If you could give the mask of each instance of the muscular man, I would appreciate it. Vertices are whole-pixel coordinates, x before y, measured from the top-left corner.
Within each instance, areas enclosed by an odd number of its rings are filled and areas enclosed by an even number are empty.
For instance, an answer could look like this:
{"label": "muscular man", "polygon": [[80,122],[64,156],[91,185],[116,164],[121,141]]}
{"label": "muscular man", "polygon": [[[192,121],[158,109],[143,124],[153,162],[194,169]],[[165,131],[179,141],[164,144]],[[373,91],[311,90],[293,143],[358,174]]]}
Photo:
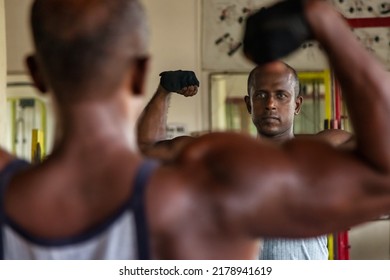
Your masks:
{"label": "muscular man", "polygon": [[[268,64],[255,67],[250,73],[248,79],[248,95],[244,97],[248,111],[257,130],[258,140],[266,139],[278,144],[294,138],[293,127],[295,115],[299,115],[303,99],[300,95],[300,86],[296,71],[288,65],[282,62],[277,62],[275,67]],[[326,235],[317,237],[304,239],[295,239],[265,238],[262,249],[260,253],[260,259],[269,260],[308,260],[317,259],[328,260],[327,238]],[[349,133],[338,130],[325,130],[314,136],[323,140],[337,147],[350,138]]]}
{"label": "muscular man", "polygon": [[[303,99],[300,95],[300,86],[296,71],[288,65],[282,62],[274,62],[276,63],[257,66],[250,73],[248,79],[248,95],[244,97],[247,107],[258,133],[258,139],[265,140],[278,144],[294,138],[293,128],[294,118],[300,111]],[[195,76],[194,72],[163,72],[162,77],[168,76],[177,82],[177,88],[165,89],[166,79],[162,79],[157,91],[145,108],[138,125],[138,139],[140,148],[146,155],[166,160],[173,158],[184,146],[192,141],[191,137],[181,137],[170,140],[161,141],[165,136],[166,121],[169,102],[172,92],[176,92],[185,96],[191,96],[197,93],[197,85],[184,78],[186,76]],[[328,259],[327,236],[322,236],[306,239],[276,239],[265,238],[260,256],[261,259],[295,259],[303,260],[320,259],[324,260]],[[349,133],[338,130],[325,130],[313,136],[336,146],[345,145],[351,137]]]}
{"label": "muscular man", "polygon": [[[147,64],[147,36],[145,16],[137,0],[35,0],[33,7],[32,18],[35,53],[28,63],[36,84],[40,90],[51,89],[57,110],[59,128],[53,153],[41,164],[32,166],[15,159],[2,159],[3,168],[0,172],[2,253],[4,258],[57,258],[62,259],[131,258],[210,259],[247,259],[257,257],[259,236],[308,237],[343,229],[378,216],[390,210],[390,152],[387,147],[390,137],[388,118],[390,109],[388,73],[360,46],[341,17],[323,1],[307,1],[302,12],[315,37],[322,43],[342,84],[356,134],[357,145],[355,151],[340,151],[323,142],[307,139],[293,139],[276,148],[242,135],[227,133],[211,134],[198,138],[184,148],[170,163],[157,166],[138,155],[133,130],[140,112]],[[370,112],[370,120],[360,113],[364,110]],[[273,18],[281,18],[277,12]]]}

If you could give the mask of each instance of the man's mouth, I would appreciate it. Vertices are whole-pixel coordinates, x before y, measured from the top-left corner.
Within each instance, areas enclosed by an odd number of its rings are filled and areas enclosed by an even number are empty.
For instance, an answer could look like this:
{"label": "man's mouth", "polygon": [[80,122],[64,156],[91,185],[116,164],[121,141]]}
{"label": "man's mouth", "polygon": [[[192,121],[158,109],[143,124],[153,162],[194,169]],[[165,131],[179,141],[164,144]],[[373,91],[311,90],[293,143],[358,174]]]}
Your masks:
{"label": "man's mouth", "polygon": [[265,116],[261,118],[263,119],[261,120],[266,121],[280,121],[280,118],[276,116]]}

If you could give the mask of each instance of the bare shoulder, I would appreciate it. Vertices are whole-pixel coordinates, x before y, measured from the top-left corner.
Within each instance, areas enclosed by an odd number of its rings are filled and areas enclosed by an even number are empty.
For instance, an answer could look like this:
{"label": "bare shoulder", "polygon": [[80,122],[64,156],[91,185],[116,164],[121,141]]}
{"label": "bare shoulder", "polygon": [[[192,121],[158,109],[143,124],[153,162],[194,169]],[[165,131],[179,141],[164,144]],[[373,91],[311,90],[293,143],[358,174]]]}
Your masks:
{"label": "bare shoulder", "polygon": [[[154,194],[161,193],[160,202],[164,198],[168,201],[172,202],[172,200],[183,201],[188,201],[183,198],[191,194],[192,200],[197,197],[202,198],[204,192],[209,192],[218,187],[229,185],[231,182],[228,175],[235,176],[242,169],[250,170],[245,168],[250,162],[250,155],[264,145],[249,137],[233,133],[212,133],[206,135],[191,139],[172,161],[164,162],[158,169],[151,183],[152,188],[157,190]],[[241,179],[246,177],[241,173]],[[181,204],[176,202],[176,206]],[[176,215],[178,211],[173,211]]]}
{"label": "bare shoulder", "polygon": [[209,192],[213,190],[219,190],[233,194],[246,188],[251,188],[255,186],[260,182],[270,181],[282,174],[291,175],[295,168],[294,161],[293,152],[281,148],[271,143],[260,141],[248,135],[222,132],[224,133],[212,133],[198,138],[185,147],[172,164],[176,166],[185,174],[186,179],[191,178],[191,182],[198,186],[200,192]]}
{"label": "bare shoulder", "polygon": [[3,149],[0,148],[0,170],[4,168],[9,162],[15,158],[14,156],[13,156],[9,153]]}
{"label": "bare shoulder", "polygon": [[305,138],[308,139],[316,140],[324,142],[331,145],[335,147],[343,147],[348,145],[346,144],[349,144],[354,141],[354,137],[352,133],[343,130],[337,129],[326,129],[328,130],[323,130],[319,132],[316,134],[312,134],[296,135],[296,138],[301,139]]}
{"label": "bare shoulder", "polygon": [[340,145],[349,141],[353,138],[353,134],[349,132],[343,130],[337,129],[327,129],[329,130],[324,130],[316,134],[315,138],[316,137],[325,141],[334,146],[336,146]]}
{"label": "bare shoulder", "polygon": [[140,148],[142,152],[145,156],[157,159],[161,161],[167,162],[172,161],[181,150],[187,145],[192,142],[195,138],[188,136],[182,136],[171,139],[163,140],[158,142],[153,145],[146,147],[144,146]]}
{"label": "bare shoulder", "polygon": [[326,158],[324,165],[329,166],[333,159],[344,164],[345,160],[357,162],[352,151],[335,148],[351,139],[352,135],[346,131],[338,131],[328,131],[306,137],[298,137],[280,146],[268,142],[260,141],[247,135],[235,133],[212,133],[195,139],[181,151],[172,163],[183,171],[189,170],[188,179],[193,175],[195,181],[204,178],[212,181],[212,187],[222,184],[229,185],[234,185],[240,188],[250,185],[247,181],[260,182],[274,177],[298,177],[304,174],[308,176],[315,168],[312,162],[317,162],[319,158]]}
{"label": "bare shoulder", "polygon": [[180,136],[172,139],[164,140],[162,140],[156,143],[155,146],[158,147],[165,148],[169,150],[178,151],[188,144],[194,140],[194,138],[190,136]]}
{"label": "bare shoulder", "polygon": [[[150,226],[154,246],[159,258],[169,259],[174,258],[188,258],[187,252],[179,249],[186,247],[188,243],[197,244],[193,250],[197,250],[205,245],[201,237],[205,235],[210,236],[223,236],[235,233],[237,222],[230,213],[236,212],[234,207],[228,208],[228,202],[240,200],[238,196],[234,195],[236,189],[235,184],[240,185],[237,179],[247,180],[244,174],[238,175],[239,171],[235,166],[240,160],[233,157],[238,152],[233,149],[236,145],[238,149],[249,146],[243,142],[258,143],[248,137],[226,133],[210,134],[193,139],[178,155],[173,161],[161,165],[156,171],[150,182],[150,186],[147,197]],[[207,258],[203,254],[198,258]],[[175,243],[169,244],[173,239]],[[222,228],[225,233],[220,233]]]}
{"label": "bare shoulder", "polygon": [[219,133],[210,133],[199,137],[192,140],[190,144],[185,147],[178,156],[178,160],[181,161],[185,160],[191,162],[195,160],[200,160],[222,153],[226,155],[232,154],[236,154],[237,150],[246,149],[250,149],[253,145],[258,146],[260,142],[247,135],[242,134],[225,132]]}

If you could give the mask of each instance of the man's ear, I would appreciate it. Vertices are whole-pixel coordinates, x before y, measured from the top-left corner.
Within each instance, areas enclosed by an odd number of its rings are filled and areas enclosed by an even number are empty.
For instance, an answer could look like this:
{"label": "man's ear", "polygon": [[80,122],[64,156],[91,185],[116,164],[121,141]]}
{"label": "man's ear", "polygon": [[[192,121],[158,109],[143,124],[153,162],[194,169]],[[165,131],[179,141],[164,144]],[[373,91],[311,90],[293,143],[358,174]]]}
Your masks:
{"label": "man's ear", "polygon": [[249,114],[251,114],[252,109],[251,104],[250,98],[247,94],[244,98],[244,100],[246,104],[247,109]]}
{"label": "man's ear", "polygon": [[139,95],[144,94],[145,90],[147,74],[149,69],[149,57],[141,57],[143,58],[138,58],[134,61],[135,65],[133,69],[131,81],[131,87],[132,91],[135,95]]}
{"label": "man's ear", "polygon": [[46,93],[48,90],[48,88],[44,80],[39,68],[38,63],[35,56],[33,55],[29,55],[26,59],[26,64],[30,75],[36,88],[42,93]]}
{"label": "man's ear", "polygon": [[303,98],[302,96],[298,96],[297,98],[296,96],[295,103],[295,115],[298,115],[301,110],[303,102]]}

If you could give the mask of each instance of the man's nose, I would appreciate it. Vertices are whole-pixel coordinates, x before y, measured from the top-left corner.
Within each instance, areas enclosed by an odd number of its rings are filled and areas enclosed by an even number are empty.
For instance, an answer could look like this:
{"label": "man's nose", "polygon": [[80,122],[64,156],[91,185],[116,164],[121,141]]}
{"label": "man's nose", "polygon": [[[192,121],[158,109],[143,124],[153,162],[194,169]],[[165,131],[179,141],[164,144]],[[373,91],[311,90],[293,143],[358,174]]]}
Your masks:
{"label": "man's nose", "polygon": [[275,110],[276,108],[276,102],[275,98],[271,95],[267,98],[266,103],[266,109],[269,110]]}

